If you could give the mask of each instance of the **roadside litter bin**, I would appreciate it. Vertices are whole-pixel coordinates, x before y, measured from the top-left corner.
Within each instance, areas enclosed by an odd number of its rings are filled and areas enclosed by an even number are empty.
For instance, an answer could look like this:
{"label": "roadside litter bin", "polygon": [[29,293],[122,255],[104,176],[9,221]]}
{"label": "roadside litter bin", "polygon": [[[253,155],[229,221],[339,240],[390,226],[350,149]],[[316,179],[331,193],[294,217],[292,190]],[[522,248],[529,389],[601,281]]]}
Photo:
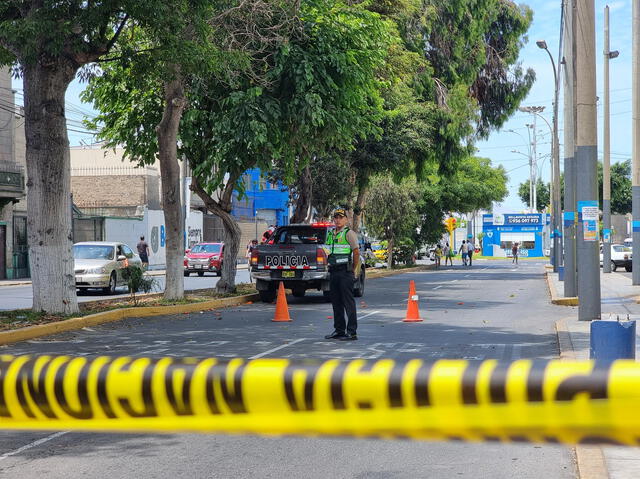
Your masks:
{"label": "roadside litter bin", "polygon": [[558,266],[558,275],[559,281],[564,281],[564,266]]}
{"label": "roadside litter bin", "polygon": [[615,320],[596,320],[591,323],[590,328],[590,358],[600,360],[631,359],[635,359],[636,329],[636,320],[623,321]]}

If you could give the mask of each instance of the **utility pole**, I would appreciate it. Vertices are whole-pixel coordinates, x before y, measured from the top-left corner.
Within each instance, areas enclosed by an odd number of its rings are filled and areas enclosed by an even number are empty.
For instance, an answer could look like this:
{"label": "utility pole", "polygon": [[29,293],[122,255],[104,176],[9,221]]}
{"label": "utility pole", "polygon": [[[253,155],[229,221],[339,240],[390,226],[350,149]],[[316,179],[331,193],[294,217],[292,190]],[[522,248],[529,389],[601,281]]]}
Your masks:
{"label": "utility pole", "polygon": [[604,87],[604,117],[603,152],[603,243],[603,273],[611,273],[611,191],[610,168],[610,109],[609,74],[609,60],[618,57],[619,51],[610,51],[609,9],[609,7],[605,5],[604,14],[604,79],[603,83]]}
{"label": "utility pole", "polygon": [[519,111],[533,114],[533,124],[527,124],[528,127],[533,130],[533,138],[531,144],[531,154],[532,158],[531,163],[531,182],[530,186],[531,190],[530,203],[533,213],[537,212],[537,134],[536,117],[544,111],[545,106],[530,106],[526,107],[520,107]]}
{"label": "utility pole", "polygon": [[[551,201],[551,226],[553,241],[553,249],[552,260],[554,273],[558,271],[558,266],[562,264],[563,260],[562,256],[562,230],[560,218],[561,214],[560,178],[559,155],[558,122],[558,118],[560,78],[560,71],[561,63],[559,62],[557,71],[555,62],[551,53],[548,48],[546,41],[540,40],[536,42],[538,47],[546,51],[550,59],[554,76],[553,130],[552,132],[551,185],[550,199]],[[561,14],[561,29],[564,29],[564,2]],[[559,57],[562,49],[562,31],[559,46]]]}
{"label": "utility pole", "polygon": [[576,19],[576,105],[577,111],[576,124],[577,128],[575,156],[576,164],[576,191],[578,210],[577,256],[579,309],[578,319],[584,321],[598,320],[601,315],[601,301],[598,230],[597,150],[597,131],[595,37],[595,11],[594,0],[577,0]]}
{"label": "utility pole", "polygon": [[564,33],[565,37],[564,46],[564,70],[565,74],[564,89],[564,189],[564,265],[564,297],[577,297],[576,250],[576,229],[575,225],[576,215],[575,178],[575,0],[569,0],[564,3],[565,15]]}
{"label": "utility pole", "polygon": [[531,159],[531,173],[533,177],[532,185],[533,191],[533,199],[532,203],[534,213],[538,213],[538,181],[537,177],[538,173],[538,153],[536,149],[536,139],[537,135],[536,126],[536,117],[537,116],[533,115],[533,142],[531,145],[532,158]]}
{"label": "utility pole", "polygon": [[[640,251],[640,137],[640,93],[637,91],[640,84],[640,0],[633,0],[633,38],[632,59],[633,65],[632,82],[633,126],[632,124],[633,138],[632,169],[632,229],[633,245],[637,252]],[[640,255],[635,254],[632,258],[632,285],[640,285]]]}

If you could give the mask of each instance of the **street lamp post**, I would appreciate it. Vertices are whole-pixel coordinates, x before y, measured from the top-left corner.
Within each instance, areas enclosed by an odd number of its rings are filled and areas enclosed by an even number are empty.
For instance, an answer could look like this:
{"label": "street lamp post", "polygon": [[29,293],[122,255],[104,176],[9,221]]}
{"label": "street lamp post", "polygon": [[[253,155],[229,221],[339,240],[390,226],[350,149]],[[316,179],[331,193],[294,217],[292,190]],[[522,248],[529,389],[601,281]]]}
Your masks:
{"label": "street lamp post", "polygon": [[[535,43],[539,48],[546,51],[551,61],[554,77],[553,127],[552,148],[552,154],[553,184],[552,191],[553,195],[552,204],[552,223],[554,240],[553,243],[553,262],[554,272],[557,272],[558,266],[563,263],[562,247],[561,204],[560,187],[560,173],[559,150],[558,127],[559,92],[560,84],[559,79],[561,63],[558,63],[557,67],[552,55],[545,41],[540,40]],[[563,48],[561,44],[560,50]]]}
{"label": "street lamp post", "polygon": [[526,107],[520,107],[519,111],[533,114],[533,125],[526,125],[533,130],[532,155],[532,190],[533,192],[532,211],[537,213],[537,189],[536,191],[537,181],[536,175],[537,167],[537,144],[536,117],[539,116],[544,119],[540,113],[544,110],[544,106],[530,106]]}
{"label": "street lamp post", "polygon": [[603,273],[611,273],[611,200],[610,163],[610,109],[609,86],[609,60],[618,57],[619,51],[610,51],[609,32],[609,7],[606,5],[604,13],[604,69],[603,73],[604,79],[604,121],[603,144],[603,228]]}

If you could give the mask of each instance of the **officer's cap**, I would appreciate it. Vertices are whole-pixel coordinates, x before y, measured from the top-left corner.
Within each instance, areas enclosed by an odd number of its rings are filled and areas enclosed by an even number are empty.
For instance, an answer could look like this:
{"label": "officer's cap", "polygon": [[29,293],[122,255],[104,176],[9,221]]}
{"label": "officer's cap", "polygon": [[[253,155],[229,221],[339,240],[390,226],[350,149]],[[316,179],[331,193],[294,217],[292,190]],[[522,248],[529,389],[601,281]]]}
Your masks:
{"label": "officer's cap", "polygon": [[333,216],[335,217],[338,216],[346,217],[347,216],[346,211],[342,208],[336,208],[338,209],[334,210]]}

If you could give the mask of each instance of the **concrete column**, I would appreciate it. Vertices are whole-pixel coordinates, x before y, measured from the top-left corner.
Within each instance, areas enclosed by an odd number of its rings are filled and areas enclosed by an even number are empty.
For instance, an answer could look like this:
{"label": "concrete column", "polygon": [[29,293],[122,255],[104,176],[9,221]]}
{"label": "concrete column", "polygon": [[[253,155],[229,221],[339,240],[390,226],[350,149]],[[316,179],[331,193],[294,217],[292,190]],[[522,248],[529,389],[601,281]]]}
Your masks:
{"label": "concrete column", "polygon": [[[640,251],[640,144],[640,93],[638,90],[640,83],[640,0],[633,0],[633,21],[632,62],[633,66],[632,81],[632,105],[633,103],[632,124],[633,150],[632,153],[632,230],[633,246],[636,252]],[[640,285],[640,255],[637,254],[632,256],[632,285]]]}
{"label": "concrete column", "polygon": [[597,240],[587,241],[584,232],[585,222],[582,217],[582,207],[598,201],[597,178],[597,110],[596,106],[595,13],[594,0],[578,0],[576,12],[576,125],[576,147],[575,152],[576,174],[576,192],[578,207],[577,259],[579,310],[577,319],[587,321],[599,319],[601,315],[601,300],[599,258],[599,244]]}
{"label": "concrete column", "polygon": [[564,186],[564,215],[563,219],[564,229],[564,297],[577,297],[576,254],[576,238],[575,217],[576,213],[574,152],[575,148],[575,40],[574,32],[575,26],[575,0],[569,0],[565,2],[564,45],[564,72],[565,76],[564,89],[564,170],[565,177]]}
{"label": "concrete column", "polygon": [[609,8],[607,5],[604,10],[604,60],[603,83],[604,91],[603,150],[603,190],[602,194],[603,202],[603,273],[611,273],[611,204],[610,158],[610,109],[609,86],[609,66],[610,54],[609,50],[610,46],[609,31]]}

